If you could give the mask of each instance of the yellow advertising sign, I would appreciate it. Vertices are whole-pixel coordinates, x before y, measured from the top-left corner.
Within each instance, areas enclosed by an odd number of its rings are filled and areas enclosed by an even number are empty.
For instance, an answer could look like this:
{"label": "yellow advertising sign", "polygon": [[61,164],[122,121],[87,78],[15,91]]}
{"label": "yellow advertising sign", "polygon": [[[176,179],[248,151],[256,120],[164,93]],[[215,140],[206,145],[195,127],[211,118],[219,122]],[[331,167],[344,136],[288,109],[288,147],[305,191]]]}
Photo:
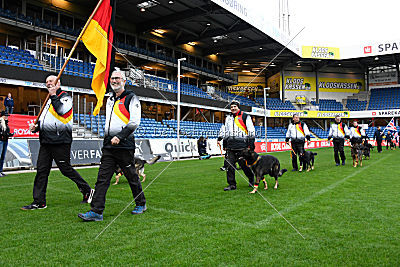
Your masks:
{"label": "yellow advertising sign", "polygon": [[284,90],[303,91],[316,91],[316,78],[314,77],[303,77],[289,76],[285,76],[284,79]]}
{"label": "yellow advertising sign", "polygon": [[334,117],[338,115],[344,118],[349,118],[350,116],[350,112],[346,111],[310,111],[290,110],[269,110],[269,117],[291,117],[295,114],[299,115],[299,117],[304,118],[336,118]]}
{"label": "yellow advertising sign", "polygon": [[227,88],[230,93],[240,93],[249,92],[262,91],[265,87],[265,83],[238,83],[237,85],[229,86]]}
{"label": "yellow advertising sign", "polygon": [[326,59],[340,59],[340,52],[339,48],[333,47],[310,46],[309,46],[302,46],[302,57],[305,58]]}
{"label": "yellow advertising sign", "polygon": [[345,92],[358,93],[360,90],[363,91],[365,87],[364,86],[364,79],[359,79],[337,78],[321,78],[323,77],[319,78],[319,91],[322,92]]}

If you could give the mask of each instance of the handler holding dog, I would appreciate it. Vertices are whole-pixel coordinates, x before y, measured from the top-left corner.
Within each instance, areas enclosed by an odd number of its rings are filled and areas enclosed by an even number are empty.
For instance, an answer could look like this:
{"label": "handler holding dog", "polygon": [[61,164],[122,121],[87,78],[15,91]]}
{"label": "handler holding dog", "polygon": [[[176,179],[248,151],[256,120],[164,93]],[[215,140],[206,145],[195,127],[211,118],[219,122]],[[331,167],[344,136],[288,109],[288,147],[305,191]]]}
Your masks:
{"label": "handler holding dog", "polygon": [[227,173],[227,178],[228,186],[224,188],[224,191],[236,190],[235,169],[236,161],[242,169],[249,180],[249,185],[254,186],[254,175],[251,170],[243,160],[239,160],[244,149],[249,148],[254,152],[255,144],[255,129],[250,116],[242,111],[240,109],[240,103],[235,100],[230,104],[231,114],[227,116],[224,127],[222,126],[219,134],[218,141],[219,143],[223,139],[223,147],[226,152],[226,160],[228,164]]}
{"label": "handler holding dog", "polygon": [[342,162],[342,165],[345,165],[345,161],[346,159],[344,151],[344,140],[345,138],[349,138],[350,132],[346,124],[343,124],[343,122],[341,122],[341,118],[338,114],[335,118],[335,122],[331,125],[328,137],[328,141],[329,140],[333,137],[334,152],[334,158],[336,163],[336,167],[340,165],[339,154],[340,152],[340,158]]}
{"label": "handler holding dog", "polygon": [[[288,127],[286,135],[286,143],[289,144],[289,140],[291,140],[292,152],[291,151],[292,159],[292,164],[293,168],[292,171],[302,171],[303,167],[303,163],[300,157],[301,154],[304,154],[305,150],[304,151],[305,139],[309,140],[308,141],[310,144],[310,133],[307,125],[303,122],[301,122],[298,114],[293,114],[293,121]],[[300,165],[300,169],[298,168],[297,159],[297,155],[299,155]]]}

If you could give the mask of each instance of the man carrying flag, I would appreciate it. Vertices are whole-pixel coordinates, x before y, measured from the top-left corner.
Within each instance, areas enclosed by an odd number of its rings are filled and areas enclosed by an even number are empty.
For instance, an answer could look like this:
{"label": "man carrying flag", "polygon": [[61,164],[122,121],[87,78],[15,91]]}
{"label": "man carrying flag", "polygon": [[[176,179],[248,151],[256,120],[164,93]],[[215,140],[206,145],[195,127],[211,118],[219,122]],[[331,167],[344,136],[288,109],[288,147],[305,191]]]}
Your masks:
{"label": "man carrying flag", "polygon": [[[291,140],[291,144],[292,150],[291,154],[292,158],[292,164],[293,168],[292,171],[302,171],[303,165],[302,158],[301,160],[300,154],[304,154],[305,151],[304,148],[306,138],[310,143],[310,133],[307,125],[303,122],[301,122],[298,114],[293,114],[293,123],[289,124],[288,129],[286,135],[286,143],[289,143],[289,140]],[[300,164],[300,169],[298,168],[297,159],[297,155],[299,156]]]}
{"label": "man carrying flag", "polygon": [[349,138],[350,132],[346,124],[343,124],[343,122],[341,122],[341,118],[338,114],[335,118],[335,122],[331,125],[330,130],[328,136],[328,140],[330,140],[333,136],[334,154],[334,158],[336,163],[336,167],[340,165],[339,154],[340,151],[340,158],[342,162],[342,165],[345,165],[345,159],[346,159],[344,151],[344,140],[345,138]]}
{"label": "man carrying flag", "polygon": [[228,186],[224,188],[224,191],[236,190],[235,170],[236,162],[237,162],[248,178],[250,187],[254,185],[254,175],[250,168],[246,164],[246,163],[239,159],[243,150],[249,147],[251,150],[255,150],[255,129],[250,116],[246,113],[240,110],[240,104],[236,101],[232,101],[230,105],[231,114],[227,116],[224,127],[222,126],[219,134],[218,141],[219,143],[223,139],[223,147],[226,151],[227,171],[227,178]]}
{"label": "man carrying flag", "polygon": [[387,130],[387,133],[385,137],[386,143],[386,149],[388,150],[389,147],[391,142],[392,142],[393,136],[391,132],[392,131],[397,132],[397,129],[394,122],[394,117],[393,117],[383,131]]}

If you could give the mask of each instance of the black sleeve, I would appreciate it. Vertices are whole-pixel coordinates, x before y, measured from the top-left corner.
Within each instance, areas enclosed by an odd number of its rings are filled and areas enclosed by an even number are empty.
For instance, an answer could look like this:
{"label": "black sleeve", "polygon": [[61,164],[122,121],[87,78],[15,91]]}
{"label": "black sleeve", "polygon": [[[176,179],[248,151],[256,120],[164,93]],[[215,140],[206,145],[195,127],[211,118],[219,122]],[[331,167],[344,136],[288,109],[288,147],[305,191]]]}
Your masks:
{"label": "black sleeve", "polygon": [[51,97],[50,95],[51,103],[53,106],[56,112],[57,112],[58,114],[61,109],[63,104],[61,103],[60,98],[56,95],[52,95]]}
{"label": "black sleeve", "polygon": [[253,152],[255,149],[255,138],[253,137],[249,137],[248,140],[248,146]]}
{"label": "black sleeve", "polygon": [[286,137],[285,141],[286,143],[289,142],[290,138],[288,137]]}

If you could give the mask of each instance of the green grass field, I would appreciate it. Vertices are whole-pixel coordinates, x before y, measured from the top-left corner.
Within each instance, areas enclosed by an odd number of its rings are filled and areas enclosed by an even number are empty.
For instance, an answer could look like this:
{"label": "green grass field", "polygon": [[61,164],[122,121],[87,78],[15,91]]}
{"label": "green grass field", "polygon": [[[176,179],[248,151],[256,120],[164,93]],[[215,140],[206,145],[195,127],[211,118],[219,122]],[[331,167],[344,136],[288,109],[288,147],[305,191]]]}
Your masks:
{"label": "green grass field", "polygon": [[[81,196],[74,183],[61,175],[59,171],[52,171],[49,180],[47,199],[48,208],[43,210],[23,211],[19,207],[31,203],[34,173],[14,174],[0,179],[1,204],[0,231],[0,265],[28,265],[32,266],[55,265],[226,265],[286,265],[307,266],[311,265],[382,266],[398,266],[400,247],[400,170],[397,165],[400,151],[372,152],[371,160],[364,160],[364,167],[351,167],[350,151],[346,147],[347,166],[334,167],[333,149],[317,149],[316,169],[308,173],[291,173],[289,152],[275,153],[284,168],[290,170],[280,180],[279,190],[273,190],[273,178],[268,178],[270,189],[260,193],[303,235],[304,239],[259,195],[247,194],[250,190],[244,178],[237,174],[238,190],[229,192],[222,191],[226,184],[226,174],[218,169],[222,164],[222,158],[213,158],[205,161],[193,160],[172,163],[145,191],[148,207],[146,214],[134,216],[130,214],[133,205],[125,211],[96,239],[97,235],[133,200],[128,184],[123,177],[119,185],[111,186],[108,192],[104,221],[84,223],[76,215],[89,209],[88,204],[80,204]],[[144,188],[170,163],[163,162],[146,167],[147,178]],[[78,170],[93,187],[96,180],[97,168]]]}

